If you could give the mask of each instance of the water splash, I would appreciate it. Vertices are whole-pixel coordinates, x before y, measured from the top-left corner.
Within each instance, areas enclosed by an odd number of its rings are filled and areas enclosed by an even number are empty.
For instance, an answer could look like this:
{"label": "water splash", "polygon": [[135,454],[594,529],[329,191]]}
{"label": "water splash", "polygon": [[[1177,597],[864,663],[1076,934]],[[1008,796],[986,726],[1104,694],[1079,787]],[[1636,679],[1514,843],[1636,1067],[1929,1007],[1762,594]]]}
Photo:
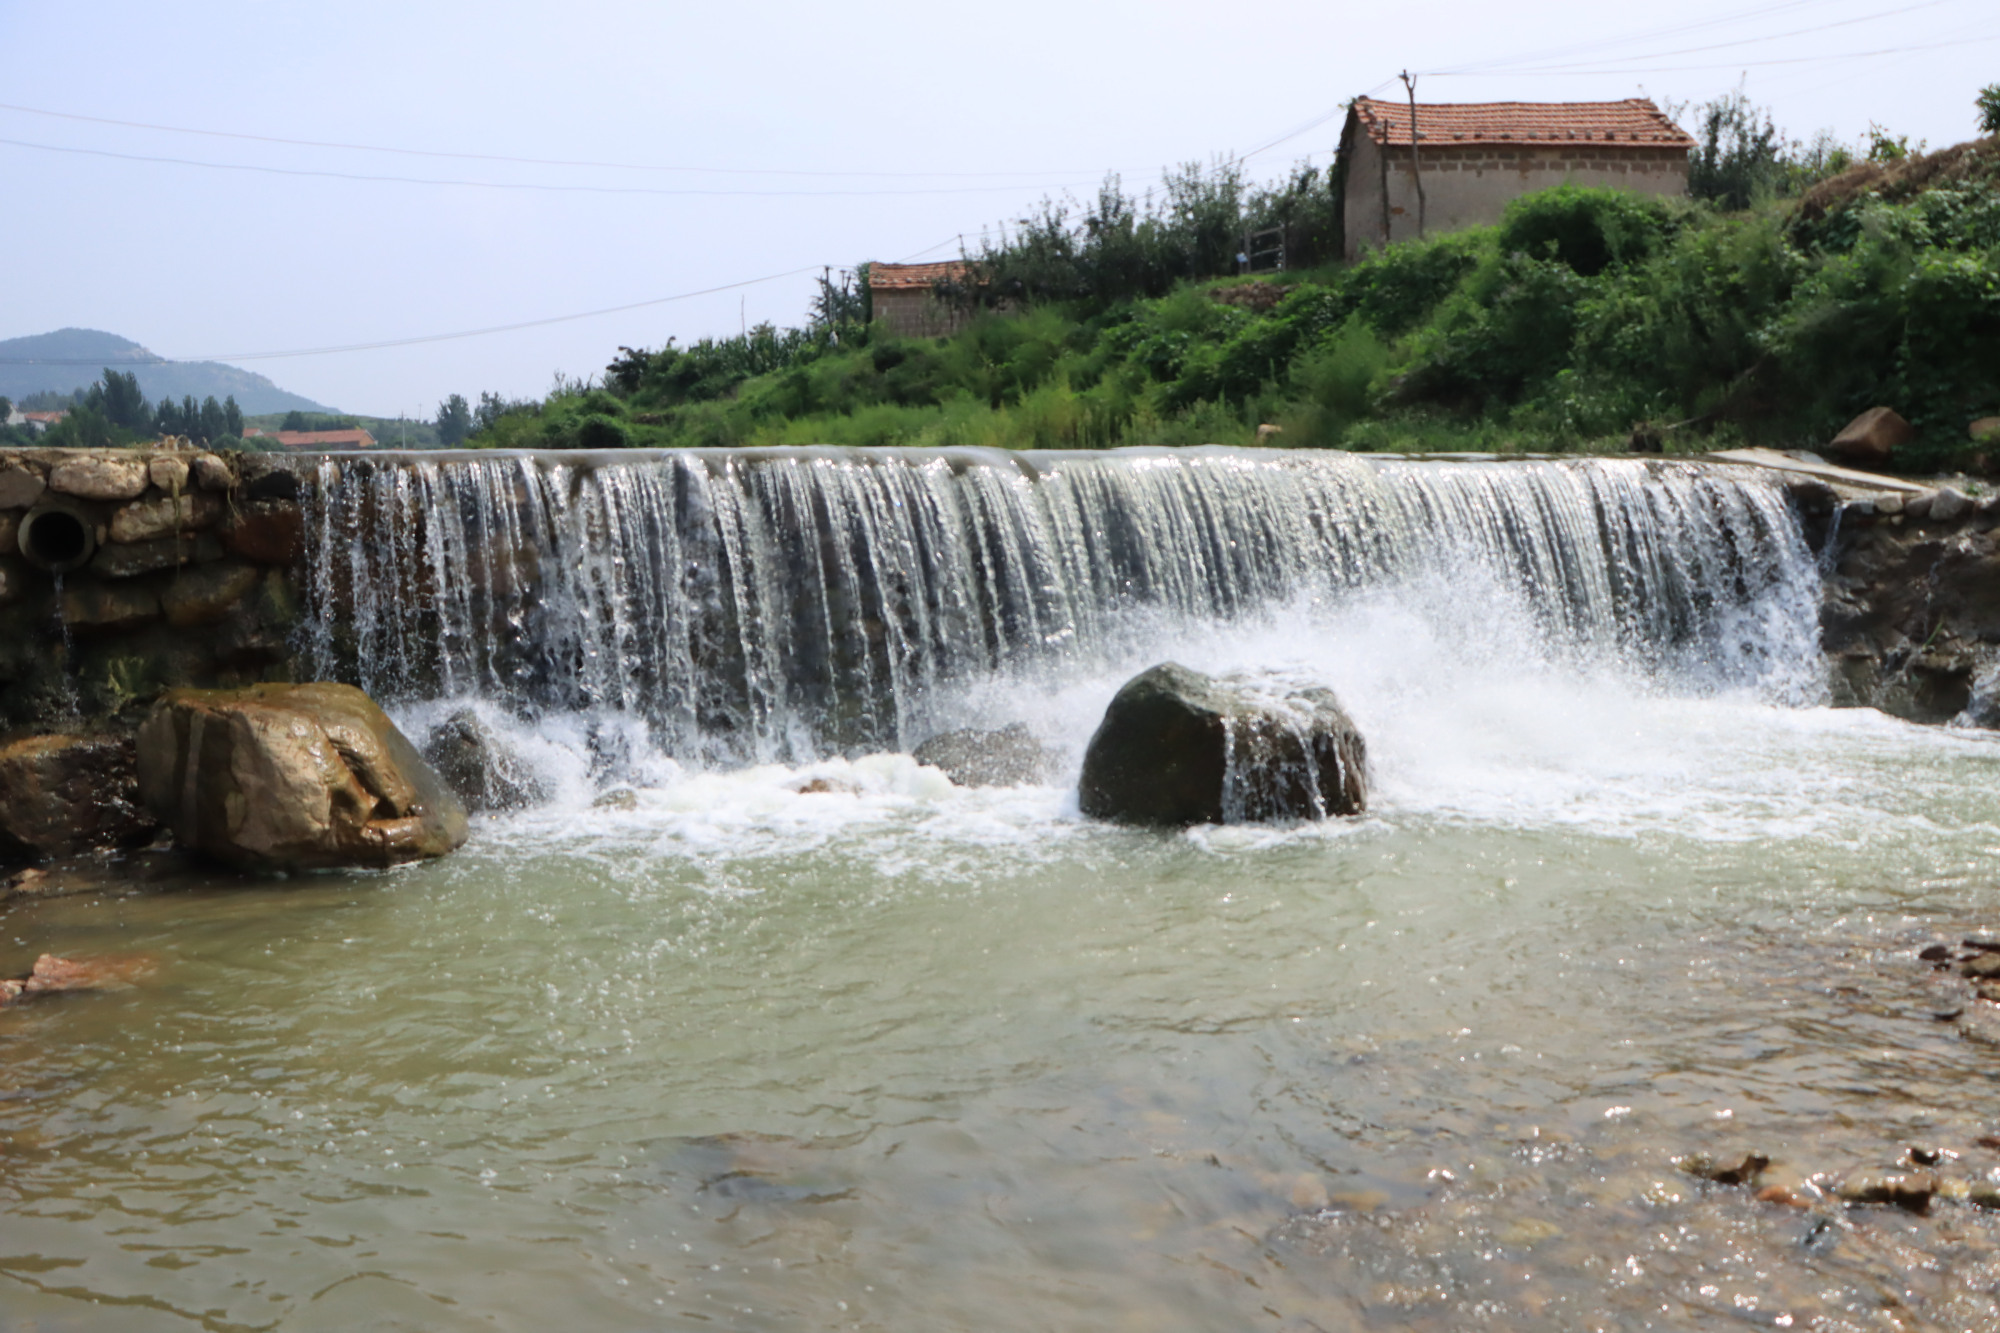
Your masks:
{"label": "water splash", "polygon": [[1477,639],[1498,619],[1527,624],[1547,659],[1617,667],[1686,690],[1748,689],[1785,702],[1815,698],[1817,573],[1780,488],[1758,477],[1689,464],[1613,459],[1479,463],[1228,449],[1013,455],[993,450],[802,450],[340,457],[321,459],[307,499],[312,630],[303,646],[313,670],[396,702],[474,694],[529,718],[551,712],[617,713],[642,721],[661,750],[698,764],[805,761],[828,754],[906,748],[934,730],[950,692],[1002,675],[1059,681],[1127,654],[1168,626],[1229,626],[1277,611],[1310,617],[1395,588],[1442,581],[1465,590],[1454,631]]}

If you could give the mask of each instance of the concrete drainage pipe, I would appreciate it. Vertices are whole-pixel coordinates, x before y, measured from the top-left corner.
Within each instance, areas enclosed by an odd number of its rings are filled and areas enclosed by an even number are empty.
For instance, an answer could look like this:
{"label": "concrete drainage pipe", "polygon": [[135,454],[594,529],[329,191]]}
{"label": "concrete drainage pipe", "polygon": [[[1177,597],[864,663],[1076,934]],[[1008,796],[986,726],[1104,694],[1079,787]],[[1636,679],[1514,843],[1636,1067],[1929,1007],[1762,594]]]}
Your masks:
{"label": "concrete drainage pipe", "polygon": [[90,517],[79,509],[63,501],[51,501],[36,506],[23,517],[17,530],[17,545],[22,556],[32,565],[51,574],[62,574],[80,568],[90,560],[96,549],[94,525]]}

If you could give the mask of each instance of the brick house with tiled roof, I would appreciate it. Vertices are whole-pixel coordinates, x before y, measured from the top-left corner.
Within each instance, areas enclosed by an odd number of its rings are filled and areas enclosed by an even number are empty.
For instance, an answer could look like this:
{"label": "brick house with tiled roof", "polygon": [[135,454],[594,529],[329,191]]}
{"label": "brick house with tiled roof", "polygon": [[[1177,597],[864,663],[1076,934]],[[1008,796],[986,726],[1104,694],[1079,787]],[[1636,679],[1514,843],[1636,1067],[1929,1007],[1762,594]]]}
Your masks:
{"label": "brick house with tiled roof", "polygon": [[328,431],[280,431],[269,432],[258,429],[245,430],[245,438],[272,439],[287,449],[307,451],[368,449],[376,447],[377,440],[365,429],[353,428]]}
{"label": "brick house with tiled roof", "polygon": [[1418,235],[1420,207],[1425,235],[1496,222],[1509,201],[1524,194],[1566,183],[1633,190],[1658,195],[1685,193],[1692,138],[1646,99],[1593,103],[1532,103],[1416,104],[1413,141],[1410,103],[1361,97],[1352,102],[1340,141],[1346,258]]}
{"label": "brick house with tiled roof", "polygon": [[869,266],[868,279],[872,319],[884,325],[890,335],[898,337],[925,337],[946,336],[956,331],[966,319],[963,308],[938,298],[936,293],[939,283],[963,284],[971,276],[971,266],[963,260],[917,264],[874,263]]}

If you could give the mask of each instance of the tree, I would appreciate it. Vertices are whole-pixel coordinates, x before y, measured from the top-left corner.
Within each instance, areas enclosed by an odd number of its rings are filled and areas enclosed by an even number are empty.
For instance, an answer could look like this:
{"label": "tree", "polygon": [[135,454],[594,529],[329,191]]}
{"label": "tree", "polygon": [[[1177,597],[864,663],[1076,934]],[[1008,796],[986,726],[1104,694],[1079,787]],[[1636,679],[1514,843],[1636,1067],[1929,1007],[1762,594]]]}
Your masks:
{"label": "tree", "polygon": [[453,393],[445,402],[440,404],[436,419],[436,425],[441,445],[448,448],[456,446],[469,437],[473,429],[472,411],[463,395]]}
{"label": "tree", "polygon": [[1979,115],[1979,128],[1982,135],[2000,135],[2000,82],[1988,85],[1979,92],[1975,102]]}
{"label": "tree", "polygon": [[1728,210],[1747,209],[1755,198],[1774,192],[1782,173],[1786,145],[1768,111],[1755,107],[1740,88],[1704,104],[1697,112],[1697,147],[1689,163],[1688,191],[1692,197],[1711,199]]}
{"label": "tree", "polygon": [[279,428],[283,431],[293,431],[300,432],[308,430],[308,423],[303,413],[298,410],[291,410],[285,416]]}
{"label": "tree", "polygon": [[4,395],[0,395],[0,426],[3,426],[12,415],[13,407],[11,400]]}
{"label": "tree", "polygon": [[136,432],[144,432],[151,421],[151,413],[134,372],[121,373],[107,367],[103,371],[99,384],[93,388],[92,405],[99,409],[111,425]]}
{"label": "tree", "polygon": [[200,436],[204,441],[211,442],[222,438],[227,432],[227,420],[223,407],[214,396],[210,395],[203,402],[200,409]]}
{"label": "tree", "polygon": [[243,414],[233,395],[226,397],[223,403],[224,427],[227,436],[241,438],[244,428]]}

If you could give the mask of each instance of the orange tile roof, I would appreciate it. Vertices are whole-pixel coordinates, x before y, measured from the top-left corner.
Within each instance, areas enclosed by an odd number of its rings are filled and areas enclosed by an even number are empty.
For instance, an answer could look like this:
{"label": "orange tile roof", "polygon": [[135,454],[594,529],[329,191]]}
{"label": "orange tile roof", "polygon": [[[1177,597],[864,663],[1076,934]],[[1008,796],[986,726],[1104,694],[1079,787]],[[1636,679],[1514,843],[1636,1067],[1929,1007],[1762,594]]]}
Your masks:
{"label": "orange tile roof", "polygon": [[21,414],[27,421],[49,424],[58,423],[66,418],[69,413],[67,409],[54,411],[25,411]]}
{"label": "orange tile roof", "polygon": [[964,261],[955,260],[934,263],[914,264],[872,263],[869,268],[869,287],[873,290],[894,290],[927,289],[942,281],[960,281],[969,274],[971,266]]}
{"label": "orange tile roof", "polygon": [[312,449],[344,446],[363,449],[375,447],[377,441],[368,431],[361,429],[303,432],[297,431],[257,432],[267,438],[274,438],[285,447],[295,449]]}
{"label": "orange tile roof", "polygon": [[[1619,145],[1685,149],[1694,148],[1694,140],[1647,99],[1634,98],[1616,102],[1417,104],[1417,125],[1423,145],[1446,147],[1462,144],[1614,143]],[[1409,145],[1411,111],[1408,103],[1362,97],[1354,100],[1352,113],[1377,144]]]}

